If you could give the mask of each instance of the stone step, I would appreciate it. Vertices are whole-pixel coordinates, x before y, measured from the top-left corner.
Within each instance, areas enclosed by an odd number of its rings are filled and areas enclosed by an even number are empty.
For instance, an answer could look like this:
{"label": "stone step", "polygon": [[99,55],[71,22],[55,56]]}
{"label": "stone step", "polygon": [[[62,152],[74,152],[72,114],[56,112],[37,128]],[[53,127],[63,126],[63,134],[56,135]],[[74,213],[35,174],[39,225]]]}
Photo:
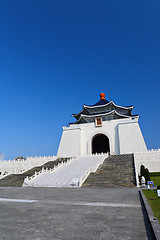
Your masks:
{"label": "stone step", "polygon": [[135,185],[135,178],[134,161],[133,154],[125,154],[121,155],[111,155],[107,158],[104,161],[99,167],[95,173],[91,173],[85,181],[82,186],[83,187],[101,186],[102,187],[125,187],[123,186],[130,187],[134,187]]}
{"label": "stone step", "polygon": [[104,184],[99,183],[90,185],[91,184],[86,184],[83,186],[81,187],[90,187],[88,188],[93,187],[102,187],[110,188],[114,188],[118,187],[116,188],[120,187],[118,188],[123,187],[135,187],[135,184],[129,183],[122,183],[118,184],[113,182],[114,183],[102,183]]}
{"label": "stone step", "polygon": [[94,183],[96,179],[96,182],[101,182],[108,181],[112,182],[113,180],[114,179],[114,181],[119,181],[117,182],[122,181],[124,182],[129,181],[134,181],[134,178],[125,178],[124,180],[124,177],[118,178],[116,178],[116,179],[109,177],[111,178],[107,178],[103,177],[104,178],[96,177],[97,178],[93,177],[95,178],[90,178],[89,177],[88,182],[93,183]]}
{"label": "stone step", "polygon": [[28,176],[29,177],[33,176],[35,173],[35,171],[41,171],[42,167],[46,168],[50,169],[48,168],[53,168],[59,164],[59,163],[63,162],[67,162],[69,158],[58,158],[58,159],[54,161],[50,161],[46,163],[41,166],[37,166],[27,171],[22,174],[11,174],[7,176],[2,179],[0,179],[0,186],[4,186],[5,187],[7,186],[22,187],[24,180],[24,178]]}

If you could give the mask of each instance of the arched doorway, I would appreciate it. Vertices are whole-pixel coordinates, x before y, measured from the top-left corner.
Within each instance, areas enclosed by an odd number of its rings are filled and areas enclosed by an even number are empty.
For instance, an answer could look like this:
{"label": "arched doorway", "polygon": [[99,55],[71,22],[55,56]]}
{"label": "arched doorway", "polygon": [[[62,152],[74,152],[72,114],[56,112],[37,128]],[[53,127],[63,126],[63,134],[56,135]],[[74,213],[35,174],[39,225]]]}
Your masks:
{"label": "arched doorway", "polygon": [[94,136],[92,140],[92,154],[99,153],[105,153],[110,152],[109,140],[107,136],[103,134],[98,134]]}

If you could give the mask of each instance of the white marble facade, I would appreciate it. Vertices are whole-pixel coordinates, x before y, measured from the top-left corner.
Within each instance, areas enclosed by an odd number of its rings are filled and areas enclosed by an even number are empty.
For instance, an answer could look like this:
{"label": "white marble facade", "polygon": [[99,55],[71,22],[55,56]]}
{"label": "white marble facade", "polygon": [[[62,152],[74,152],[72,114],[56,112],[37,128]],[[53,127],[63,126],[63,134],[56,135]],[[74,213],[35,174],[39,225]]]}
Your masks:
{"label": "white marble facade", "polygon": [[99,134],[103,134],[107,136],[109,140],[110,150],[110,154],[114,155],[121,154],[125,154],[137,152],[147,152],[147,150],[145,142],[138,123],[138,117],[133,117],[125,119],[116,119],[108,121],[103,121],[101,127],[96,127],[95,122],[71,125],[68,127],[63,127],[63,131],[58,151],[58,157],[76,157],[86,155],[92,155],[92,140],[95,135]]}
{"label": "white marble facade", "polygon": [[[0,161],[0,168],[1,176],[6,173],[21,173],[37,165],[41,165],[47,161],[54,160],[58,157],[69,157],[74,158],[78,157],[89,156],[95,153],[95,152],[99,154],[108,152],[112,155],[125,154],[134,154],[136,174],[137,174],[137,180],[140,167],[142,164],[146,167],[152,172],[160,171],[160,151],[148,151],[138,122],[139,118],[139,115],[132,115],[133,106],[124,107],[116,105],[113,101],[108,102],[105,98],[105,94],[101,92],[99,102],[91,106],[83,105],[83,110],[76,114],[71,115],[76,118],[76,123],[71,124],[67,127],[63,127],[63,131],[57,154],[57,156],[47,157],[28,158],[24,161]],[[93,143],[96,138],[97,140],[99,136],[105,138],[107,143],[107,147],[103,146],[104,152],[100,150],[93,151],[94,145]],[[98,141],[97,146],[103,145],[103,143]]]}

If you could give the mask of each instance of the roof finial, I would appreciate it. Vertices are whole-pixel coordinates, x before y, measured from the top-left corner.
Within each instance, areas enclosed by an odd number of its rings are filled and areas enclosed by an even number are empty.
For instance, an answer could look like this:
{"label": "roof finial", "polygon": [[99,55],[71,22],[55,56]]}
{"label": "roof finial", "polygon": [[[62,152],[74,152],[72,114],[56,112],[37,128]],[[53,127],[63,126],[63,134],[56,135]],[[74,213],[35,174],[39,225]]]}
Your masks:
{"label": "roof finial", "polygon": [[100,99],[104,99],[105,101],[105,94],[103,93],[100,94]]}

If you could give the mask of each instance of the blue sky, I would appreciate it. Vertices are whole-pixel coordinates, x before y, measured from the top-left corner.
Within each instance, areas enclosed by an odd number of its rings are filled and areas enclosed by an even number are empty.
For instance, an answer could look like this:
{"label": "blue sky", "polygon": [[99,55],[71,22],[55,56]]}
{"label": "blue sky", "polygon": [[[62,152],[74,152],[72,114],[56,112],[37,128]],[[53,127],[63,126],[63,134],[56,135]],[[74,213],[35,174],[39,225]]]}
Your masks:
{"label": "blue sky", "polygon": [[111,100],[120,105],[135,105],[134,114],[140,114],[139,122],[148,148],[160,148],[160,131],[159,123],[160,115],[159,107],[160,77],[160,1],[140,0],[128,1],[118,0],[90,1],[60,0],[56,1],[50,0],[43,1],[39,0],[19,1],[0,0],[0,151],[8,158],[12,159],[20,155],[24,156],[47,155],[56,154],[62,133],[62,127],[73,121],[71,114],[79,112],[84,104],[90,105],[96,103],[99,99],[100,92],[106,93],[106,99]]}

